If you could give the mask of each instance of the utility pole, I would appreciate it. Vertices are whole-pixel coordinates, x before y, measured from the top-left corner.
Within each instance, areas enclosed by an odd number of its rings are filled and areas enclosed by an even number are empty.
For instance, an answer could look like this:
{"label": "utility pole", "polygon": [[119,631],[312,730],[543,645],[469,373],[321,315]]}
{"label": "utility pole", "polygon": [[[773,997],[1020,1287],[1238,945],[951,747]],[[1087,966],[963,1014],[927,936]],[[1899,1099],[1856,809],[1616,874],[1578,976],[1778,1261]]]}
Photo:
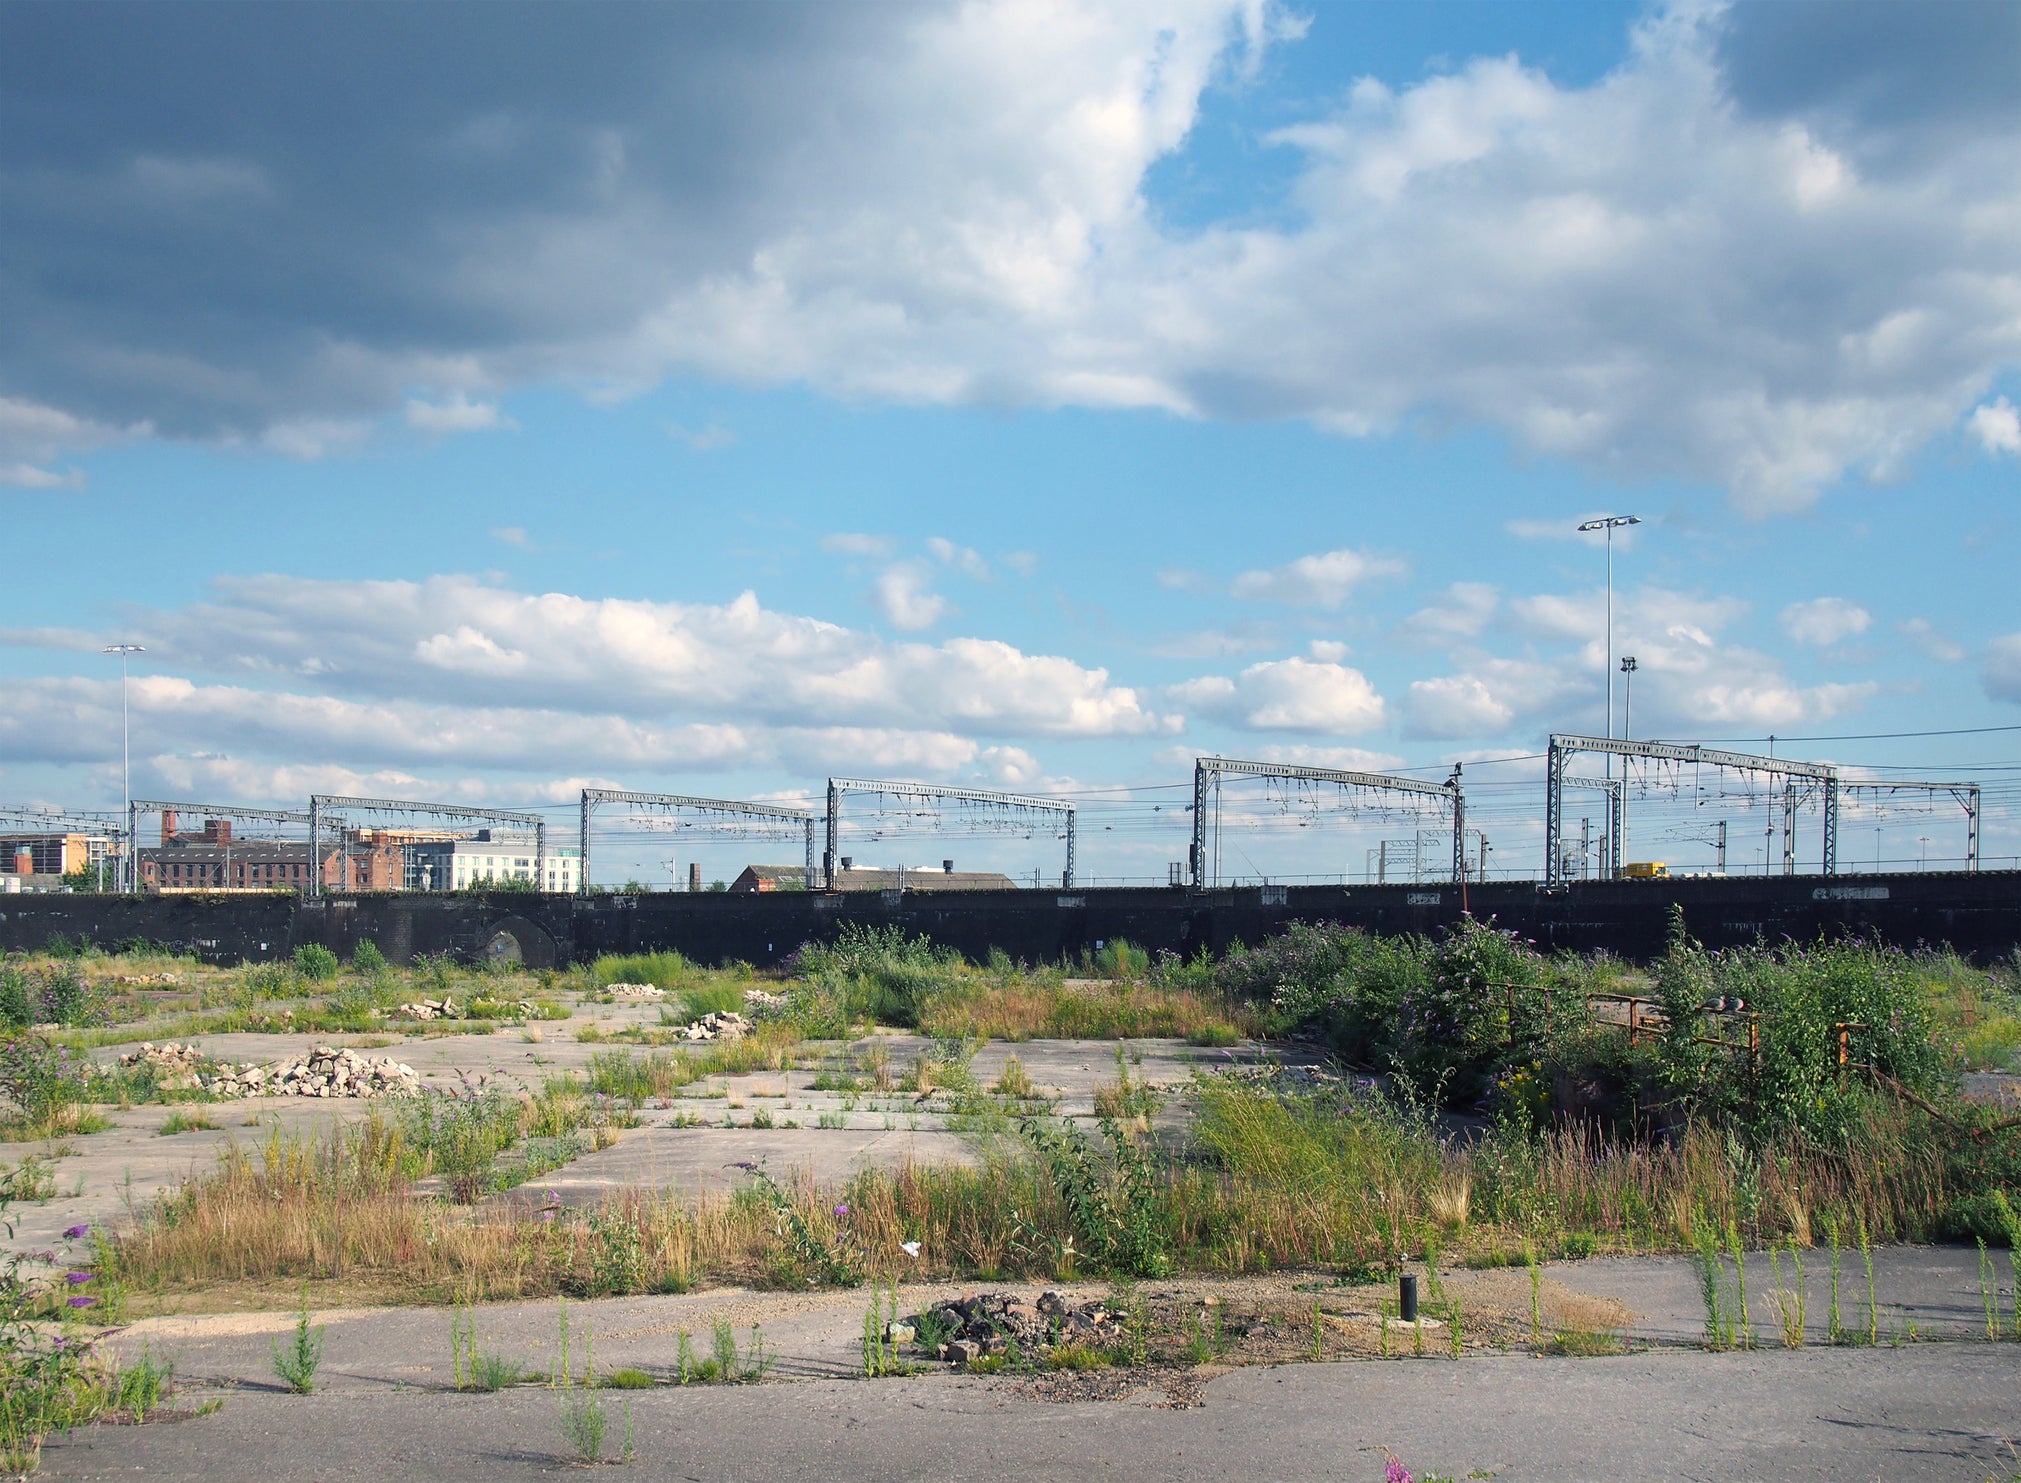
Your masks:
{"label": "utility pole", "polygon": [[[1623,740],[1632,740],[1631,714],[1632,692],[1632,676],[1639,666],[1635,656],[1622,656],[1619,666],[1624,678]],[[1622,848],[1625,853],[1627,832],[1629,759],[1624,757],[1622,785],[1620,799],[1619,826]]]}
{"label": "utility pole", "polygon": [[1717,856],[1717,869],[1721,875],[1725,873],[1727,861],[1727,821],[1719,820],[1717,827],[1717,838],[1716,842]]}
{"label": "utility pole", "polygon": [[[146,652],[144,646],[133,644],[113,644],[105,647],[101,652],[120,655],[121,667],[123,792],[128,819],[132,818],[130,771],[130,740],[128,698],[128,668],[129,656]],[[136,888],[137,876],[136,842],[130,829],[126,845],[126,887],[130,892]]]}

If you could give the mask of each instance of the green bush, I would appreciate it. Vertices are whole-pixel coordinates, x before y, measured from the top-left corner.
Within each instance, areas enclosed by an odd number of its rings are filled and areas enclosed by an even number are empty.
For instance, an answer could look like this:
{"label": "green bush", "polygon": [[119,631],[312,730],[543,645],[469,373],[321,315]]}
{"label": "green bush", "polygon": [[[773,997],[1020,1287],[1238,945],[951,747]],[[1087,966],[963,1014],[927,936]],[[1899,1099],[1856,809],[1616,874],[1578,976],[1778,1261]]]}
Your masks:
{"label": "green bush", "polygon": [[1423,1094],[1438,1092],[1452,1105],[1470,1105],[1490,1089],[1499,1069],[1541,1064],[1554,1036],[1585,1024],[1588,1018],[1583,997],[1569,996],[1556,1005],[1549,989],[1549,965],[1543,957],[1514,934],[1469,917],[1429,949],[1427,981],[1405,993],[1399,1006],[1395,1046],[1398,1064]]}
{"label": "green bush", "polygon": [[368,940],[359,943],[354,950],[352,956],[352,967],[357,971],[363,973],[373,973],[387,966],[387,960],[375,943]]}
{"label": "green bush", "polygon": [[332,950],[322,944],[308,943],[297,947],[293,955],[293,962],[296,970],[302,978],[311,982],[323,982],[331,980],[337,976],[340,966],[338,958]]}
{"label": "green bush", "polygon": [[32,1022],[33,995],[29,975],[25,970],[14,965],[0,965],[0,1029],[23,1028]]}

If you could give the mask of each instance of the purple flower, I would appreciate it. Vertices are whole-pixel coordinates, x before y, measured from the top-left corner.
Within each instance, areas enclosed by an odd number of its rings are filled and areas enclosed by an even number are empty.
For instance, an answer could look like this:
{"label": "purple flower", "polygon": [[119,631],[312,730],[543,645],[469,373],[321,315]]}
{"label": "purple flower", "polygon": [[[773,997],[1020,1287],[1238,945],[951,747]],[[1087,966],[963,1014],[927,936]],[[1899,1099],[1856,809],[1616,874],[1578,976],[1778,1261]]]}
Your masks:
{"label": "purple flower", "polygon": [[66,1274],[65,1280],[69,1285],[76,1286],[88,1283],[94,1279],[94,1274],[89,1272],[72,1271]]}
{"label": "purple flower", "polygon": [[97,1301],[95,1297],[80,1295],[70,1296],[66,1301],[68,1307],[75,1309],[81,1309],[95,1305]]}
{"label": "purple flower", "polygon": [[544,1210],[539,1213],[543,1221],[551,1222],[554,1220],[556,1212],[553,1210]]}
{"label": "purple flower", "polygon": [[837,1205],[834,1209],[834,1214],[837,1219],[842,1219],[847,1218],[850,1213],[850,1208],[846,1203]]}
{"label": "purple flower", "polygon": [[66,1229],[62,1234],[69,1239],[77,1239],[89,1235],[91,1228],[88,1224],[79,1224]]}

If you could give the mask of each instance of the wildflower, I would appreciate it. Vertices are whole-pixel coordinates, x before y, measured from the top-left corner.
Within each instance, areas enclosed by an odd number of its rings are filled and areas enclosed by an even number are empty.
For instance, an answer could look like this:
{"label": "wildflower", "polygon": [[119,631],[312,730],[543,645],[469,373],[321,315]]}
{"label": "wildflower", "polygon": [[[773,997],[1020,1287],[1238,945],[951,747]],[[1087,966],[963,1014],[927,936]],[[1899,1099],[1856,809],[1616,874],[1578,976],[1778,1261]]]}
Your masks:
{"label": "wildflower", "polygon": [[90,1224],[78,1224],[66,1229],[62,1234],[69,1239],[78,1239],[89,1234],[91,1229]]}
{"label": "wildflower", "polygon": [[76,1286],[91,1282],[94,1278],[94,1274],[89,1272],[73,1271],[66,1274],[65,1280],[69,1285]]}
{"label": "wildflower", "polygon": [[850,1207],[846,1204],[838,1204],[834,1209],[834,1217],[839,1220],[847,1218],[850,1213]]}
{"label": "wildflower", "polygon": [[70,1296],[66,1301],[67,1306],[73,1309],[81,1309],[95,1305],[97,1301],[95,1297],[80,1295]]}

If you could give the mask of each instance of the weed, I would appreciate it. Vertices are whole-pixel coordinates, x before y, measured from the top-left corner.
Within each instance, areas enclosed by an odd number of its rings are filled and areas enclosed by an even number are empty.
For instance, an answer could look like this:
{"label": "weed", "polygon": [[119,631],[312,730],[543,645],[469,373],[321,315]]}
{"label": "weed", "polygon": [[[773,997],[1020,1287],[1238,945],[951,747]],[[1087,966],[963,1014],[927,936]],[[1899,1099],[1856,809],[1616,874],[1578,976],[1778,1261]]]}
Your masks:
{"label": "weed", "polygon": [[1694,1230],[1694,1262],[1705,1312],[1705,1344],[1708,1349],[1721,1350],[1733,1347],[1733,1324],[1724,1311],[1723,1300],[1724,1281],[1722,1256],[1717,1239],[1708,1227],[1701,1224]]}
{"label": "weed", "polygon": [[1845,1341],[1840,1302],[1842,1253],[1840,1244],[1841,1230],[1837,1216],[1831,1216],[1828,1221],[1830,1294],[1827,1327],[1827,1343],[1837,1345]]}
{"label": "weed", "polygon": [[292,1338],[285,1349],[279,1339],[272,1341],[272,1369],[290,1392],[305,1395],[313,1392],[315,1375],[321,1363],[326,1328],[319,1325],[312,1329],[306,1282],[302,1288],[297,1321]]}
{"label": "weed", "polygon": [[592,1465],[601,1462],[607,1423],[606,1409],[602,1400],[587,1390],[571,1389],[563,1394],[560,1400],[557,1425],[562,1438],[573,1447],[580,1461]]}
{"label": "weed", "polygon": [[1002,1096],[1023,1100],[1031,1099],[1036,1095],[1035,1088],[1020,1058],[1014,1055],[1008,1058],[992,1090]]}
{"label": "weed", "polygon": [[1806,1276],[1800,1248],[1793,1239],[1788,1244],[1786,1253],[1791,1264],[1794,1283],[1794,1290],[1784,1287],[1780,1263],[1774,1245],[1769,1248],[1772,1271],[1776,1285],[1770,1299],[1777,1312],[1786,1349],[1802,1348],[1806,1338],[1807,1296]]}
{"label": "weed", "polygon": [[141,1355],[130,1365],[113,1368],[109,1373],[108,1391],[112,1409],[131,1416],[136,1424],[144,1422],[148,1415],[163,1404],[171,1388],[174,1366],[173,1360],[156,1358],[144,1343]]}
{"label": "weed", "polygon": [[170,1136],[193,1131],[220,1131],[220,1125],[201,1112],[178,1108],[172,1111],[157,1130],[158,1136]]}
{"label": "weed", "polygon": [[1101,1367],[1107,1362],[1107,1358],[1101,1351],[1082,1343],[1074,1342],[1056,1345],[1047,1353],[1046,1362],[1049,1368],[1058,1371],[1087,1372]]}
{"label": "weed", "polygon": [[1752,1349],[1754,1337],[1747,1296],[1744,1249],[1736,1226],[1730,1221],[1727,1227],[1728,1251],[1735,1263],[1737,1291],[1736,1316],[1739,1346],[1744,1349]]}
{"label": "weed", "polygon": [[654,1388],[657,1382],[648,1372],[634,1367],[625,1367],[606,1372],[599,1383],[601,1388],[623,1390],[644,1390]]}
{"label": "weed", "polygon": [[316,943],[308,943],[297,947],[293,955],[294,969],[302,978],[311,982],[325,982],[336,978],[341,965],[334,952],[324,945]]}
{"label": "weed", "polygon": [[1222,1306],[1218,1302],[1211,1305],[1205,1313],[1196,1313],[1190,1317],[1184,1352],[1187,1361],[1196,1366],[1206,1364],[1218,1358],[1227,1351],[1228,1345],[1226,1339]]}
{"label": "weed", "polygon": [[869,1378],[908,1374],[912,1367],[899,1355],[896,1343],[889,1337],[891,1326],[897,1322],[897,1297],[895,1281],[881,1292],[875,1292],[864,1319],[862,1337],[864,1373]]}
{"label": "weed", "polygon": [[1878,1345],[1878,1310],[1872,1250],[1866,1225],[1863,1218],[1859,1223],[1857,1231],[1865,1278],[1868,1317],[1866,1341],[1869,1346]]}
{"label": "weed", "polygon": [[1312,1305],[1309,1358],[1316,1363],[1324,1357],[1326,1335],[1323,1310],[1319,1301],[1315,1299]]}

